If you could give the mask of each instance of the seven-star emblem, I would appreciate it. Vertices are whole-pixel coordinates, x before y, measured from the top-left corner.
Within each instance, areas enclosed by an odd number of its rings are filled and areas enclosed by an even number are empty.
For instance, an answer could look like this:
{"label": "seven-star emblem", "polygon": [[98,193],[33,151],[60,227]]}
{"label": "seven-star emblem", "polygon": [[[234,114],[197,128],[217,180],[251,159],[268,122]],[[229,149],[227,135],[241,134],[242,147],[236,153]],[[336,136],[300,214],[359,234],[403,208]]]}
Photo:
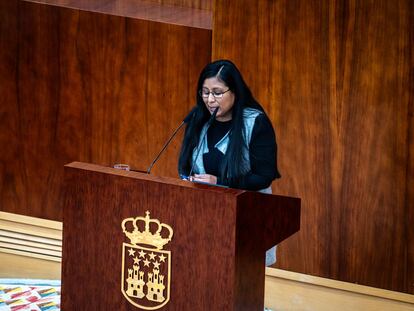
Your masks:
{"label": "seven-star emblem", "polygon": [[[121,291],[127,301],[137,308],[148,310],[153,310],[161,308],[167,304],[170,300],[171,268],[171,251],[162,249],[170,241],[173,235],[173,230],[168,224],[162,223],[157,219],[151,219],[149,210],[145,217],[125,218],[121,224],[122,229],[129,241],[129,243],[124,242],[122,250],[122,282]],[[162,230],[163,234],[159,234]]]}

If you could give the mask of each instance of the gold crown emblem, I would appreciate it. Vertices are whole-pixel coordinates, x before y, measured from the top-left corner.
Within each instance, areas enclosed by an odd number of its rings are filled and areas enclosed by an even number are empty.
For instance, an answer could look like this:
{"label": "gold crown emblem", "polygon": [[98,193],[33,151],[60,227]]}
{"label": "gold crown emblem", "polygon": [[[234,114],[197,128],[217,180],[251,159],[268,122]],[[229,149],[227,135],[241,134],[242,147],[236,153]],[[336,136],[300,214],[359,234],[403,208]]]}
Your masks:
{"label": "gold crown emblem", "polygon": [[[162,249],[164,245],[168,243],[171,239],[173,235],[173,229],[169,225],[162,223],[157,219],[150,219],[150,212],[146,211],[146,217],[127,218],[123,220],[122,224],[122,228],[124,233],[130,240],[131,244],[137,245],[138,244],[142,244],[154,246],[158,249]],[[126,224],[132,223],[134,229],[131,232],[126,229]],[[162,229],[167,229],[163,231],[168,232],[168,237],[162,237],[160,232],[164,230]],[[144,230],[141,231],[138,226],[139,223],[145,223]],[[151,226],[152,232],[150,228],[150,224],[155,224],[155,226]]]}

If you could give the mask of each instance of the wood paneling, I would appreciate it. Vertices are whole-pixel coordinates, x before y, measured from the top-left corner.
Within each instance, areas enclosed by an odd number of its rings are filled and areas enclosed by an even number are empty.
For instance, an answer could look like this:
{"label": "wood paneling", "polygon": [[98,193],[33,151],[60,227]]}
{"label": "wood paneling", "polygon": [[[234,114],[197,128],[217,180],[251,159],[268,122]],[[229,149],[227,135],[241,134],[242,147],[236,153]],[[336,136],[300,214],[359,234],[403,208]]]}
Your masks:
{"label": "wood paneling", "polygon": [[[63,176],[63,165],[74,160],[110,165],[121,162],[130,164],[134,168],[145,170],[174,128],[178,125],[194,103],[196,80],[201,69],[209,61],[211,53],[211,31],[206,30],[88,12],[20,1],[1,1],[0,6],[0,120],[0,205],[2,210],[33,216],[59,220],[63,217],[57,201]],[[177,151],[181,142],[178,137],[154,168],[154,174],[176,176]]]}
{"label": "wood paneling", "polygon": [[215,4],[213,34],[213,58],[230,58],[239,66],[253,92],[268,112],[275,126],[278,139],[281,179],[274,183],[274,192],[303,198],[301,232],[278,247],[278,267],[305,273],[378,287],[414,293],[413,254],[413,230],[406,217],[413,215],[412,115],[413,93],[412,55],[413,3],[407,0],[391,1],[246,1],[217,0]]}
{"label": "wood paneling", "polygon": [[157,4],[161,5],[165,7],[173,7],[171,6],[186,8],[192,8],[201,10],[212,11],[212,4],[213,0],[92,0],[94,1],[88,0],[24,0],[27,1],[42,3],[45,3],[67,7],[84,9],[90,11],[103,9],[107,7],[120,8],[125,7],[132,8],[136,8],[144,6],[150,6],[153,4]]}
{"label": "wood paneling", "polygon": [[[126,0],[96,0],[92,1],[88,0],[25,0],[23,1],[47,4],[51,5],[100,13],[146,20],[206,29],[211,29],[212,25],[212,14],[211,9],[202,9],[203,3],[194,1],[164,1]],[[195,4],[191,5],[192,2]]]}
{"label": "wood paneling", "polygon": [[200,9],[212,11],[213,1],[214,0],[154,0],[157,2],[166,5],[175,5],[185,7],[195,8]]}
{"label": "wood paneling", "polygon": [[409,288],[411,293],[414,293],[414,226],[411,224],[414,224],[414,166],[414,46],[414,3],[411,2],[409,17],[410,22],[409,27],[409,32],[410,48],[407,57],[410,57],[410,69],[409,73],[410,79],[407,88],[409,90],[408,97],[408,116],[407,120],[408,124],[408,135],[407,140],[408,150],[406,166],[407,171],[406,198],[405,214],[407,235],[407,264],[406,283]]}

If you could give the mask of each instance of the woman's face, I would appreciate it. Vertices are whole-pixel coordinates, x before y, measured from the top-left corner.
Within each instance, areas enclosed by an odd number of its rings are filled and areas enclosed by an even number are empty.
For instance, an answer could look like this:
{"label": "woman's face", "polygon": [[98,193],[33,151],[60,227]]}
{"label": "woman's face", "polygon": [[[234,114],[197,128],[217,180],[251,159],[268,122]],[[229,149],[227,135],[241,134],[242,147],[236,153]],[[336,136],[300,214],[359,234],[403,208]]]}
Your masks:
{"label": "woman's face", "polygon": [[217,79],[216,77],[212,77],[205,80],[201,91],[203,100],[211,115],[215,110],[218,106],[219,109],[216,115],[216,120],[223,122],[228,121],[232,119],[232,111],[235,99],[235,96],[233,92],[229,90],[229,87],[225,84]]}

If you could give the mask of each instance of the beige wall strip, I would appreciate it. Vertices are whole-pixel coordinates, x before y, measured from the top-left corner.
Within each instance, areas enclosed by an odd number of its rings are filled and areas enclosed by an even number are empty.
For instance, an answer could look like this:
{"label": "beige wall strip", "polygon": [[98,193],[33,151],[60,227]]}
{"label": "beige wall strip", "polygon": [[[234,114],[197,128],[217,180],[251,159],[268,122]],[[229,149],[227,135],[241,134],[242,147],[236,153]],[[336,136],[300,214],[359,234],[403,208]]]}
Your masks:
{"label": "beige wall strip", "polygon": [[[13,278],[36,279],[47,279],[60,280],[61,276],[61,266],[60,262],[56,261],[46,260],[38,258],[22,256],[17,254],[12,254],[0,252],[0,278]],[[7,267],[7,269],[3,269],[3,267]]]}
{"label": "beige wall strip", "polygon": [[[36,253],[32,253],[23,251],[10,249],[6,248],[0,247],[0,252],[17,255],[28,257],[35,258],[52,261],[57,262],[61,262],[61,257],[58,257],[41,254]],[[0,269],[1,270],[4,268],[9,268],[7,267],[3,267],[3,265]]]}
{"label": "beige wall strip", "polygon": [[369,311],[385,310],[390,311],[414,311],[414,295],[407,294],[344,282],[337,281],[293,272],[271,268],[266,268],[265,295],[265,305],[275,311],[282,310],[292,310],[325,311],[331,310],[352,311],[358,310]]}
{"label": "beige wall strip", "polygon": [[62,252],[62,248],[61,246],[51,245],[49,244],[30,241],[29,240],[17,239],[0,235],[0,242],[11,244],[13,245],[14,244],[17,249],[21,246],[28,246],[34,248],[50,250],[56,251],[60,253]]}
{"label": "beige wall strip", "polygon": [[10,243],[0,242],[0,248],[6,248],[12,250],[16,250],[31,253],[39,254],[57,257],[61,258],[61,251],[56,251],[42,248],[26,246],[24,245],[18,245],[14,243]]}
{"label": "beige wall strip", "polygon": [[16,240],[20,240],[31,241],[37,243],[45,244],[50,245],[61,247],[62,245],[62,240],[60,239],[52,239],[39,236],[35,235],[25,234],[11,231],[3,230],[0,229],[0,236],[3,237],[11,238]]}
{"label": "beige wall strip", "polygon": [[[20,215],[10,213],[0,212],[0,254],[9,254],[1,256],[8,258],[10,264],[6,265],[4,264],[0,265],[0,275],[7,275],[13,277],[9,271],[18,271],[18,267],[14,266],[13,261],[22,265],[25,261],[32,270],[34,263],[42,263],[45,269],[48,269],[48,264],[43,264],[49,261],[57,263],[61,263],[62,249],[62,223],[55,221]],[[36,273],[39,273],[43,267],[36,267]],[[45,270],[45,275],[48,275],[47,271]],[[14,260],[9,259],[14,257]],[[56,264],[54,266],[56,270]]]}
{"label": "beige wall strip", "polygon": [[0,212],[0,219],[3,220],[15,222],[19,223],[32,225],[38,227],[44,227],[49,229],[53,229],[61,231],[62,229],[62,222],[55,221],[39,218],[22,215],[12,213],[4,212]]}
{"label": "beige wall strip", "polygon": [[42,226],[37,226],[33,224],[29,224],[21,223],[0,219],[0,230],[15,232],[31,235],[44,237],[54,239],[62,239],[62,231],[54,229],[47,228]]}

